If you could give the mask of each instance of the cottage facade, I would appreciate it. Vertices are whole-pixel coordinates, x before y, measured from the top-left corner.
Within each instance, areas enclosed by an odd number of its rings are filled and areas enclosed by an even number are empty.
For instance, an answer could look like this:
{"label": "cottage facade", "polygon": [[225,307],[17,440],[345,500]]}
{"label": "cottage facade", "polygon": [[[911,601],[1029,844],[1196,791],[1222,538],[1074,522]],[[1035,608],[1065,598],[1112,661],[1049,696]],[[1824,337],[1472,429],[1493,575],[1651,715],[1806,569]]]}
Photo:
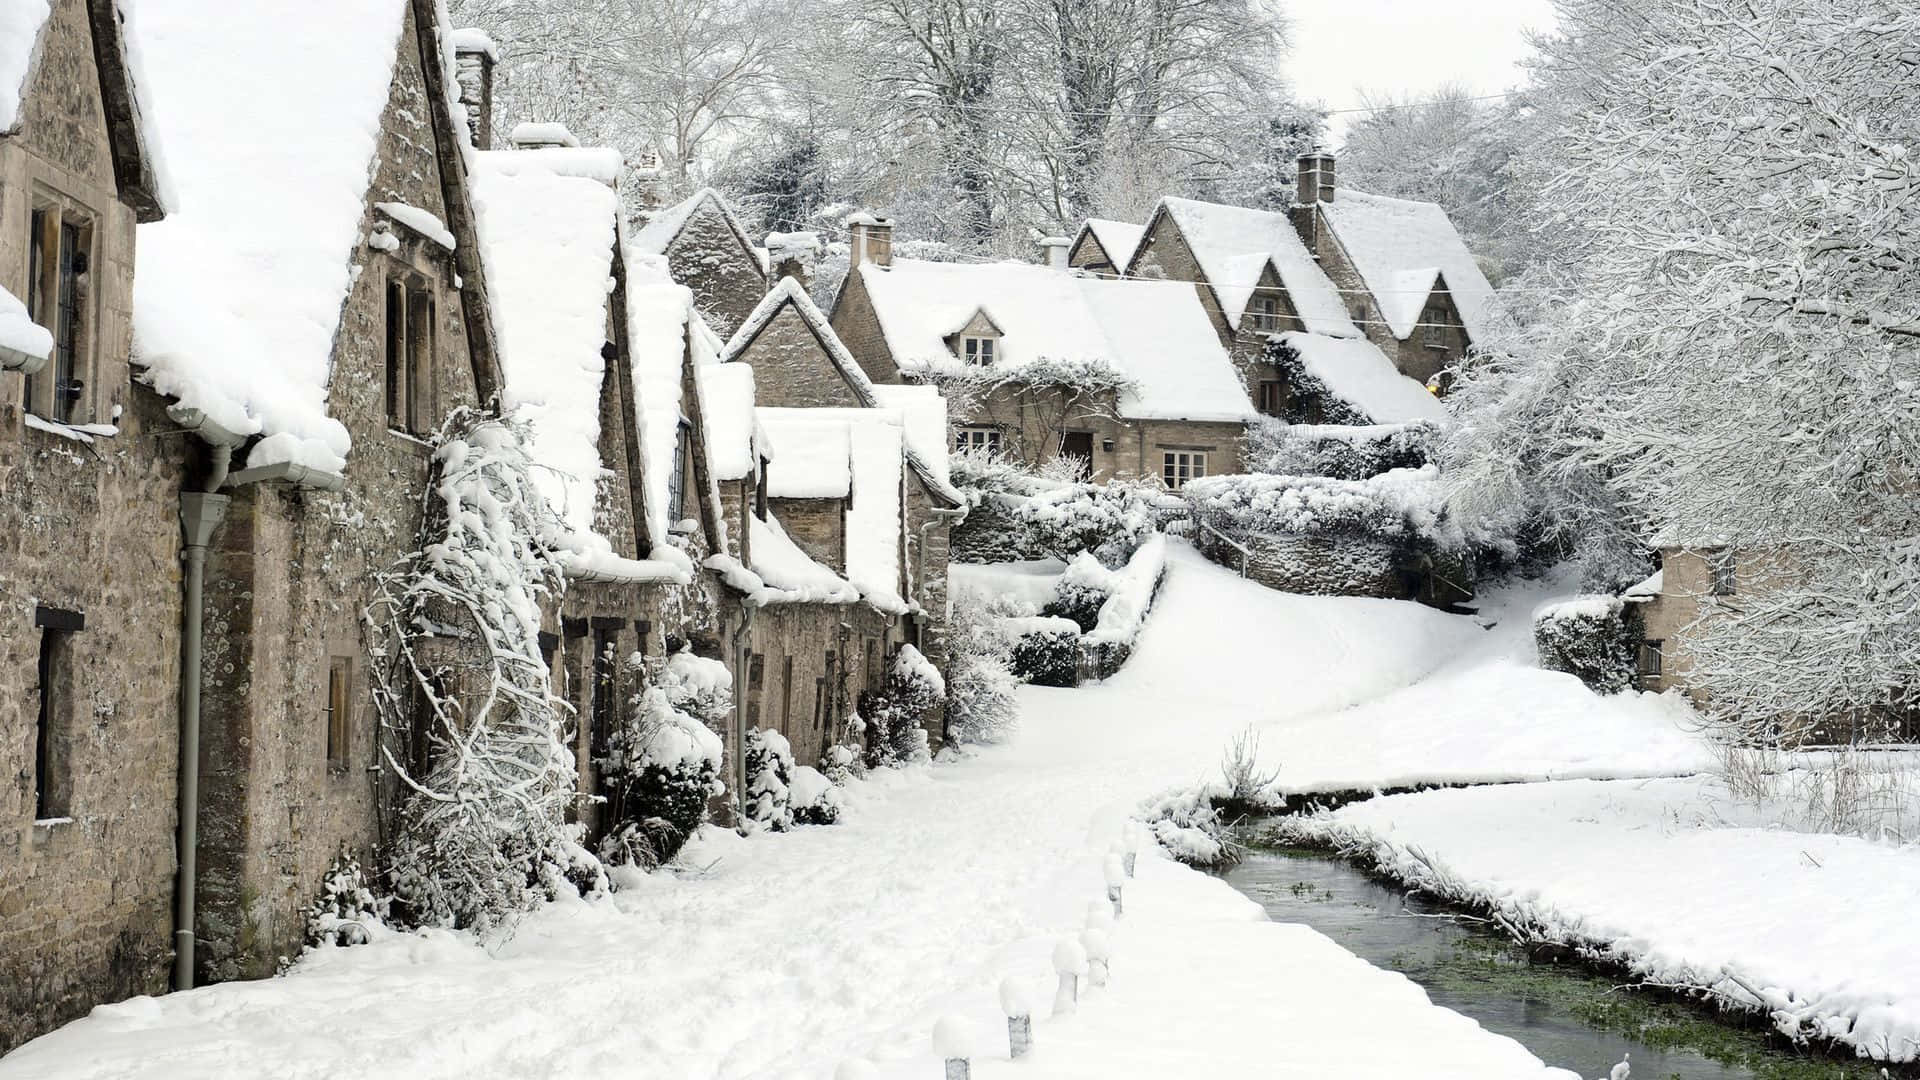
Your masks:
{"label": "cottage facade", "polygon": [[632,240],[637,251],[664,257],[674,280],[692,289],[697,307],[709,325],[725,338],[740,327],[768,288],[769,277],[766,252],[754,244],[723,197],[711,189],[704,189],[678,204],[656,212]]}

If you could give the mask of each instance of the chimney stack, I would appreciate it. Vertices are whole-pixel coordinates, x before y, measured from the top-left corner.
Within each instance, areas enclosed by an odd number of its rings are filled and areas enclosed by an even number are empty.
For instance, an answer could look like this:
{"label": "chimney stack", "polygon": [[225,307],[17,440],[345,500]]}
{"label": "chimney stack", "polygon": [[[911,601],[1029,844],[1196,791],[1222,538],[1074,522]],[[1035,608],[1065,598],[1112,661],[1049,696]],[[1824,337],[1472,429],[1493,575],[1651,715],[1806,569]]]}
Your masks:
{"label": "chimney stack", "polygon": [[509,135],[509,141],[514,148],[520,150],[529,150],[562,147],[579,148],[579,141],[564,124],[553,122],[523,122],[516,125]]}
{"label": "chimney stack", "polygon": [[470,135],[476,150],[490,150],[492,141],[493,87],[494,70],[498,59],[496,46],[486,31],[476,28],[464,28],[453,32],[459,100],[466,109]]}
{"label": "chimney stack", "polygon": [[793,277],[803,290],[808,289],[820,249],[819,234],[809,231],[791,233],[772,232],[766,237],[765,244],[771,269],[770,286],[776,286],[781,278]]}
{"label": "chimney stack", "polygon": [[1317,202],[1332,203],[1335,199],[1335,157],[1330,153],[1316,151],[1301,155],[1297,160],[1297,205],[1311,205]]}
{"label": "chimney stack", "polygon": [[1072,242],[1065,237],[1049,236],[1039,240],[1040,255],[1041,263],[1050,268],[1064,270],[1069,268],[1069,250]]}
{"label": "chimney stack", "polygon": [[868,262],[881,267],[890,266],[892,253],[892,223],[886,218],[864,211],[846,218],[844,223],[849,232],[849,273]]}

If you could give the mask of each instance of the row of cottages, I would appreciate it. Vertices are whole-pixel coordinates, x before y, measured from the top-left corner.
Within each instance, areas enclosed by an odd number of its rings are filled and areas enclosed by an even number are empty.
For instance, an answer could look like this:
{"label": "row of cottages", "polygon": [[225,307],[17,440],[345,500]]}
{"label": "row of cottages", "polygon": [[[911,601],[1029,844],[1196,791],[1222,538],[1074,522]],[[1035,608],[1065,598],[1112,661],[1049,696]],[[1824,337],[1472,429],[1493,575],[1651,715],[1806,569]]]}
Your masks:
{"label": "row of cottages", "polygon": [[[633,688],[628,658],[686,648],[730,663],[740,704],[726,738],[737,778],[743,726],[777,722],[809,759],[826,749],[900,642],[940,639],[945,566],[944,414],[936,396],[861,403],[875,419],[847,420],[850,479],[841,503],[849,552],[833,563],[787,539],[769,489],[788,483],[756,406],[752,349],[729,351],[658,257],[635,249],[621,226],[618,158],[536,125],[510,150],[491,150],[491,44],[443,25],[434,0],[355,0],[320,17],[271,4],[233,6],[211,20],[194,0],[52,0],[0,9],[0,529],[0,618],[15,620],[0,646],[0,794],[0,1051],[111,999],[266,973],[301,944],[304,908],[342,850],[375,862],[402,792],[384,755],[417,762],[425,710],[384,727],[372,699],[368,618],[380,575],[417,548],[436,467],[431,437],[457,409],[526,419],[545,494],[561,512],[568,589],[542,616],[553,690],[571,704],[582,790],[596,790],[596,749]],[[891,484],[872,451],[874,425],[895,453]],[[902,510],[888,531],[881,519],[889,490]]]}

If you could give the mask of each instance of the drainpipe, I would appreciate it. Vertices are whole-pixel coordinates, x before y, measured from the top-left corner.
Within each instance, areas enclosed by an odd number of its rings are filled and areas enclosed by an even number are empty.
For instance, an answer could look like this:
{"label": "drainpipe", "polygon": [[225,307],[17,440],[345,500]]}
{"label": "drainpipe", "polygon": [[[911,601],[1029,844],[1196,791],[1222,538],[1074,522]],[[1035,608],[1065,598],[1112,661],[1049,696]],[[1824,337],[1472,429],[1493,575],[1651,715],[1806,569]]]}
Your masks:
{"label": "drainpipe", "polygon": [[735,708],[733,720],[733,750],[738,816],[743,820],[735,822],[736,828],[744,822],[747,796],[745,755],[746,717],[748,703],[749,657],[748,639],[757,606],[748,599],[742,598],[742,619],[732,638],[735,667]]}
{"label": "drainpipe", "polygon": [[185,574],[183,608],[178,794],[178,871],[176,880],[173,989],[186,990],[193,987],[195,944],[194,932],[197,879],[197,831],[200,741],[202,630],[206,552],[213,535],[223,520],[231,498],[216,491],[227,480],[233,445],[210,443],[211,469],[205,490],[181,492],[179,512],[184,544]]}

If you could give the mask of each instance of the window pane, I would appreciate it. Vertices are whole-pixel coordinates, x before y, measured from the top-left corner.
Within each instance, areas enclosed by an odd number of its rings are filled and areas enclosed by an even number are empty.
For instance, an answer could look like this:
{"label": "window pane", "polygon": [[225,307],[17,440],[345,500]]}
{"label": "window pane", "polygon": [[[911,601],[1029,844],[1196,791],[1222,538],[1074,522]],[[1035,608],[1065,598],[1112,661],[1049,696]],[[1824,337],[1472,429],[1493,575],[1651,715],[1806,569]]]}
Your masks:
{"label": "window pane", "polygon": [[398,282],[388,284],[386,307],[386,393],[388,426],[395,428],[404,428],[406,416],[403,375],[406,365],[405,292]]}

